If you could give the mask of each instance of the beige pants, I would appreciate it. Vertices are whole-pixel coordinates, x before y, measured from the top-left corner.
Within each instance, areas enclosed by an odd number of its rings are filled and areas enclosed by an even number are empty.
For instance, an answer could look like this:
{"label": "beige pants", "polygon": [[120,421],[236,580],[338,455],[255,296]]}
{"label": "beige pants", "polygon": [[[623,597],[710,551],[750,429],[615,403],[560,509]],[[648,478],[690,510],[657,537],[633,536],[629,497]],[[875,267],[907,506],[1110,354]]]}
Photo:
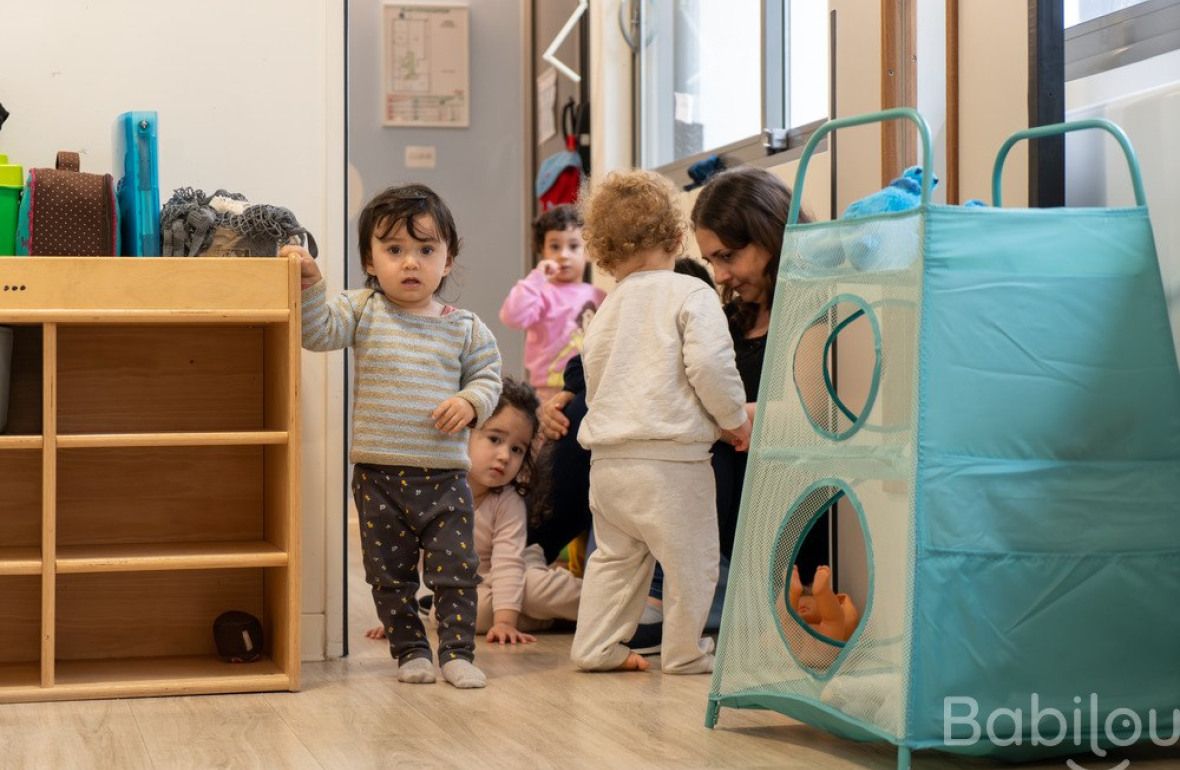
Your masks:
{"label": "beige pants", "polygon": [[[546,564],[542,548],[535,544],[525,548],[523,555],[525,566],[525,580],[523,601],[517,626],[518,630],[526,632],[542,630],[550,627],[555,619],[573,620],[577,618],[582,581],[563,568],[551,568]],[[484,581],[477,588],[477,604],[476,633],[482,634],[487,632],[493,624],[494,610],[490,583]]]}
{"label": "beige pants", "polygon": [[623,643],[634,634],[643,610],[657,560],[664,570],[661,668],[664,673],[706,673],[713,670],[712,640],[701,639],[720,570],[714,475],[709,461],[677,462],[655,460],[607,459],[591,462],[590,499],[597,548],[588,559],[571,658],[582,670],[609,670],[621,666],[631,652]]}

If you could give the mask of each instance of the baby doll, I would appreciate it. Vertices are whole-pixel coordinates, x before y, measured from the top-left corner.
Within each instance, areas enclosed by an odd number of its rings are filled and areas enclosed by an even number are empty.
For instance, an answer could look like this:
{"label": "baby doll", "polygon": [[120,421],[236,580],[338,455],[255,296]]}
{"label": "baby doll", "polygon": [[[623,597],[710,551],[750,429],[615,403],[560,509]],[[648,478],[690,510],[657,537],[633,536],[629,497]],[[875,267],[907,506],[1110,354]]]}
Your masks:
{"label": "baby doll", "polygon": [[818,566],[808,595],[804,595],[804,587],[799,577],[797,565],[792,568],[789,590],[790,605],[800,617],[819,633],[829,638],[844,641],[849,640],[859,621],[859,612],[849,596],[843,593],[834,593],[831,584],[831,572],[829,566]]}

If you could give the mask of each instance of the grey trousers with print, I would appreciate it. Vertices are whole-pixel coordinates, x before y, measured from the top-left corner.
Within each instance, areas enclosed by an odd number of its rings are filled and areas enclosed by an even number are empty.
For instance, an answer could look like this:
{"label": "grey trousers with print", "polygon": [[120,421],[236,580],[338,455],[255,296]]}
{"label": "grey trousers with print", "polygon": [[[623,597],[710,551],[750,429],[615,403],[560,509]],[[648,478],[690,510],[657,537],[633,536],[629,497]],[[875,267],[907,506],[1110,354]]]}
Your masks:
{"label": "grey trousers with print", "polygon": [[431,658],[431,648],[418,612],[419,562],[422,553],[423,582],[433,592],[439,633],[439,665],[455,659],[473,660],[479,560],[474,548],[474,513],[465,471],[357,464],[354,469],[352,488],[359,516],[366,581],[370,584],[379,618],[385,628],[392,656],[402,665],[415,658]]}

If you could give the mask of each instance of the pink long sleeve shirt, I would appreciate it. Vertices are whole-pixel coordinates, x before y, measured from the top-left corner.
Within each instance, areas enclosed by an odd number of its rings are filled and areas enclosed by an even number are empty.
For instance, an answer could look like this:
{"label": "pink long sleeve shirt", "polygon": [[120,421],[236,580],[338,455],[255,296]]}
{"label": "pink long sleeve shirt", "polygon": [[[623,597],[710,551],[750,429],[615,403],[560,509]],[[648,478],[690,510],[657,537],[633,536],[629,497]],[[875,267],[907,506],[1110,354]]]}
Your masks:
{"label": "pink long sleeve shirt", "polygon": [[474,536],[475,550],[479,558],[478,572],[484,586],[490,588],[493,611],[504,609],[519,611],[522,607],[525,583],[525,563],[523,555],[527,536],[527,516],[524,499],[509,485],[498,492],[489,492],[481,504],[475,509]]}
{"label": "pink long sleeve shirt", "polygon": [[500,321],[511,328],[526,330],[525,363],[529,373],[529,381],[535,388],[560,389],[563,383],[562,374],[567,361],[581,352],[583,334],[592,314],[582,313],[588,303],[598,308],[606,294],[602,290],[588,283],[562,283],[549,281],[540,268],[536,268],[514,285],[499,312]]}

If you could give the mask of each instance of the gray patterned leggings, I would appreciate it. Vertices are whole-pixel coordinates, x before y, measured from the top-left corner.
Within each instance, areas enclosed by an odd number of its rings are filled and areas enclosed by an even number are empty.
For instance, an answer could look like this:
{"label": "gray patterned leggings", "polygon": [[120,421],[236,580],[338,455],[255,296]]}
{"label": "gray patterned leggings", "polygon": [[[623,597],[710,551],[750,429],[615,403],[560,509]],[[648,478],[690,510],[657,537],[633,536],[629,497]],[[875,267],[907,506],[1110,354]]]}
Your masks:
{"label": "gray patterned leggings", "polygon": [[433,591],[440,639],[438,657],[440,664],[455,659],[473,660],[479,560],[474,548],[474,513],[465,471],[357,464],[354,469],[352,488],[359,516],[366,581],[371,585],[378,616],[385,627],[391,654],[401,665],[419,657],[431,659],[431,649],[418,613],[419,553],[424,553],[423,582]]}

